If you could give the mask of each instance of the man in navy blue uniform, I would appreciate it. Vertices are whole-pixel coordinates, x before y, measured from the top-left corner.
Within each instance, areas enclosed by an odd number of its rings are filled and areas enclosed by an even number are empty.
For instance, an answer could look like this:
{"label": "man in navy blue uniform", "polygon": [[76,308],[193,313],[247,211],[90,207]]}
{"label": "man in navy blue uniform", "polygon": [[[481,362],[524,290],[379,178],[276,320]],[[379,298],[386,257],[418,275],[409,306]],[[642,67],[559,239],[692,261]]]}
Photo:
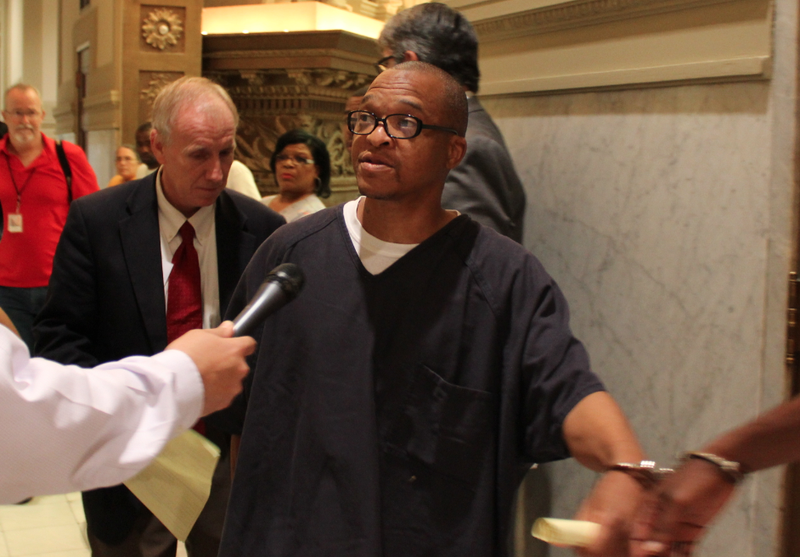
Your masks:
{"label": "man in navy blue uniform", "polygon": [[245,393],[227,413],[241,418],[242,438],[220,554],[227,557],[352,556],[505,556],[515,492],[530,464],[574,456],[593,469],[606,472],[579,515],[602,524],[601,535],[587,555],[617,555],[626,552],[627,525],[642,489],[629,473],[642,459],[641,449],[619,408],[590,369],[586,351],[569,330],[567,301],[536,259],[520,245],[456,211],[441,208],[441,194],[448,171],[460,162],[466,149],[467,103],[462,87],[443,70],[421,62],[406,62],[379,75],[347,122],[354,135],[352,158],[362,198],[312,215],[279,229],[255,254],[233,297],[228,316],[237,313],[257,290],[266,272],[281,262],[293,262],[305,271],[305,292],[254,331],[259,344]]}

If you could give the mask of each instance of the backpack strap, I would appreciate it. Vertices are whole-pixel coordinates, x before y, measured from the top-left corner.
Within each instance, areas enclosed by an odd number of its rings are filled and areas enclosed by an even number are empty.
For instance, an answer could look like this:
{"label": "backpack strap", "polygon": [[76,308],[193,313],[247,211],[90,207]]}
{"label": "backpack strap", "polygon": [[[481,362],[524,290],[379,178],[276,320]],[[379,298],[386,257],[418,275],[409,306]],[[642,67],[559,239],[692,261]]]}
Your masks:
{"label": "backpack strap", "polygon": [[63,145],[61,140],[56,140],[56,150],[61,167],[66,179],[68,194],[68,205],[72,202],[73,198],[72,185],[72,174],[68,159],[67,159]]}

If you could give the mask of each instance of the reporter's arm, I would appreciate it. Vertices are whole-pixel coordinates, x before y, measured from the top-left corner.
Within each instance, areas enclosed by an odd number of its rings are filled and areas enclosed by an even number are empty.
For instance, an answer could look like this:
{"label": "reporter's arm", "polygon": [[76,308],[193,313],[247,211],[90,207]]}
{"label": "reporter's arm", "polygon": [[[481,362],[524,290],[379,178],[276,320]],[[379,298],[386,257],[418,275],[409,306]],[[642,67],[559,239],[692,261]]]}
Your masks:
{"label": "reporter's arm", "polygon": [[118,484],[132,476],[150,462],[170,439],[193,424],[204,409],[213,410],[228,402],[241,388],[241,379],[248,370],[243,358],[253,350],[253,339],[228,339],[222,337],[230,334],[229,326],[218,331],[192,331],[177,341],[164,352],[152,357],[133,357],[99,366],[93,370],[61,365],[41,358],[29,358],[27,347],[9,331],[0,326],[0,420],[5,426],[0,432],[0,503],[10,503],[35,495],[82,490]]}

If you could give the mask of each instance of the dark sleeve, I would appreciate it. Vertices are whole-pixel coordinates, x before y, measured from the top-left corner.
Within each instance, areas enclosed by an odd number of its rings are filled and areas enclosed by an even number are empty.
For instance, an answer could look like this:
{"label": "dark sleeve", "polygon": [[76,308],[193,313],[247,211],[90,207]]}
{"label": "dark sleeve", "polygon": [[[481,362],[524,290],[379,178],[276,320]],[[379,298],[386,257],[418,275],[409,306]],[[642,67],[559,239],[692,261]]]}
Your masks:
{"label": "dark sleeve", "polygon": [[524,344],[521,353],[521,394],[524,455],[532,462],[545,462],[569,457],[570,453],[563,438],[563,422],[572,409],[586,396],[605,389],[600,380],[591,370],[588,355],[582,343],[572,335],[569,324],[569,309],[566,299],[555,282],[534,258],[530,271],[536,279],[523,288],[516,287],[517,307],[530,307],[516,327],[520,327]]}
{"label": "dark sleeve", "polygon": [[[272,262],[270,241],[266,240],[258,249],[247,266],[234,291],[224,317],[225,320],[233,320],[244,309],[263,281],[265,276],[273,268]],[[206,422],[223,431],[230,434],[240,435],[243,427],[249,393],[258,361],[259,346],[254,353],[247,358],[250,371],[243,383],[243,391],[232,402],[228,407],[204,418]],[[259,325],[251,332],[251,336],[262,343],[263,325]]]}
{"label": "dark sleeve", "polygon": [[98,322],[97,291],[94,272],[95,264],[85,220],[80,204],[72,203],[63,232],[57,247],[45,305],[34,322],[35,354],[64,364],[75,364],[85,367],[93,367],[99,364],[90,339],[95,337]]}
{"label": "dark sleeve", "polygon": [[516,223],[513,215],[521,209],[511,205],[524,204],[523,187],[514,169],[513,162],[504,146],[489,137],[482,135],[469,136],[465,157],[457,167],[450,171],[445,184],[442,199],[442,206],[447,209],[454,209],[466,214],[478,222],[495,230],[517,241],[521,239],[521,223]]}
{"label": "dark sleeve", "polygon": [[72,182],[73,200],[100,190],[95,173],[82,149],[76,145],[66,142],[62,142],[69,161],[72,174]]}

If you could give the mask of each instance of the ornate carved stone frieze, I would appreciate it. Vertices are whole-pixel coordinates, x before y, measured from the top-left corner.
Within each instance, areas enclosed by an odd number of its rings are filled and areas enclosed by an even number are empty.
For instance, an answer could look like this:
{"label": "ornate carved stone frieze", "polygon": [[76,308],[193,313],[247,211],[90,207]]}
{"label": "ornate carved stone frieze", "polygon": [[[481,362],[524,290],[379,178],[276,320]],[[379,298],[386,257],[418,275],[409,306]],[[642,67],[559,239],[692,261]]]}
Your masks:
{"label": "ornate carved stone frieze", "polygon": [[165,72],[141,71],[139,75],[139,113],[138,122],[144,122],[149,120],[153,102],[161,90],[167,85],[183,76],[184,72]]}
{"label": "ornate carved stone frieze", "polygon": [[631,18],[700,6],[721,3],[730,0],[574,0],[536,9],[473,22],[476,32],[482,42],[506,39],[543,33],[569,28]]}
{"label": "ornate carved stone frieze", "polygon": [[184,9],[152,6],[142,6],[143,17],[141,26],[142,36],[145,44],[154,49],[162,51],[168,50],[172,47],[182,46],[185,14],[183,13]]}
{"label": "ornate carved stone frieze", "polygon": [[371,80],[371,76],[335,69],[301,69],[271,70],[238,70],[206,72],[205,76],[226,88],[240,113],[240,124],[237,133],[237,158],[250,168],[262,193],[266,195],[277,191],[269,161],[278,137],[287,131],[298,128],[304,129],[325,141],[331,160],[332,185],[335,195],[337,190],[356,191],[353,171],[345,145],[343,131],[344,103],[354,91]]}
{"label": "ornate carved stone frieze", "polygon": [[[364,56],[358,53],[350,53],[331,48],[329,49],[318,48],[316,49],[302,49],[280,50],[275,49],[263,50],[259,49],[237,50],[227,50],[215,52],[203,52],[203,58],[209,60],[265,59],[279,59],[284,60],[289,56],[294,58],[323,57],[331,57],[336,56],[344,60],[364,61]],[[371,62],[375,59],[375,54],[366,59]]]}

